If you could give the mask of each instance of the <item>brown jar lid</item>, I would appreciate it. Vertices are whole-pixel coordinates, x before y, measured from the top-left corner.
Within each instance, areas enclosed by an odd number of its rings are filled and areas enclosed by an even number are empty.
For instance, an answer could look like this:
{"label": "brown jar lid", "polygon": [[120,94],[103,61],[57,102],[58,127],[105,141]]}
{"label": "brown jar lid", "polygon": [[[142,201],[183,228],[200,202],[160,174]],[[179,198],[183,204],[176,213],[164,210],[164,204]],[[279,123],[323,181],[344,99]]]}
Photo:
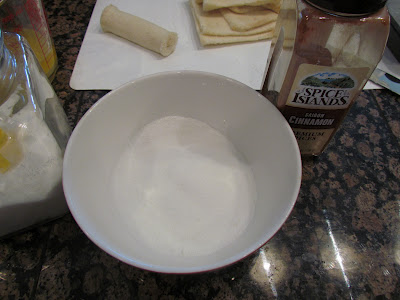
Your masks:
{"label": "brown jar lid", "polygon": [[386,4],[387,0],[305,0],[309,3],[315,6],[320,9],[341,14],[357,15],[374,13],[380,9]]}

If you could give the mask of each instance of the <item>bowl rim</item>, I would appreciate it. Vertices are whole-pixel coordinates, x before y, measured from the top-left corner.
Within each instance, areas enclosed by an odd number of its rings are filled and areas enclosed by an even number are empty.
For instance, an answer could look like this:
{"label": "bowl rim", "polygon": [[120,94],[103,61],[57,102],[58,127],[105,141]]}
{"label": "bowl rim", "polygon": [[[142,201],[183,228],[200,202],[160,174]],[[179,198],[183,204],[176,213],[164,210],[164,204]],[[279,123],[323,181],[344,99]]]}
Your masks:
{"label": "bowl rim", "polygon": [[[72,216],[80,228],[91,241],[101,249],[118,260],[141,269],[153,272],[169,274],[193,274],[213,271],[227,267],[240,261],[253,254],[270,241],[280,230],[285,223],[292,212],[297,201],[300,190],[302,179],[302,159],[296,139],[290,126],[282,114],[281,117],[285,120],[289,133],[290,137],[295,148],[296,156],[295,177],[296,179],[290,204],[286,209],[286,213],[280,218],[280,223],[278,223],[271,236],[264,235],[255,243],[247,247],[234,255],[215,263],[191,267],[167,267],[144,262],[140,260],[128,257],[114,249],[109,245],[95,232],[88,231],[85,227],[82,214],[77,209],[69,190],[66,173],[69,171],[68,162],[70,158],[70,151],[79,129],[87,122],[88,116],[98,109],[103,103],[113,98],[114,94],[118,94],[121,90],[126,89],[143,81],[151,80],[157,77],[168,76],[176,76],[182,74],[192,76],[201,76],[213,77],[219,80],[240,86],[246,89],[264,101],[268,102],[268,99],[257,91],[242,83],[234,79],[221,75],[204,71],[186,70],[179,70],[177,71],[168,71],[160,72],[144,76],[127,82],[109,92],[102,97],[88,109],[78,122],[75,127],[68,142],[64,155],[62,183],[66,201]],[[276,107],[271,103],[272,107]]]}

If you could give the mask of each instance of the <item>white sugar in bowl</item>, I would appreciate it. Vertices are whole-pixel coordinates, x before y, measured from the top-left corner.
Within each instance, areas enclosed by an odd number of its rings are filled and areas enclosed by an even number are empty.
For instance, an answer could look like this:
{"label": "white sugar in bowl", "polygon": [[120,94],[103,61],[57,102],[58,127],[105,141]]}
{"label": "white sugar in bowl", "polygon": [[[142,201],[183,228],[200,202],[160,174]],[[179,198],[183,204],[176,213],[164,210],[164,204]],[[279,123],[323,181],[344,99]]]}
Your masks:
{"label": "white sugar in bowl", "polygon": [[178,71],[155,74],[128,83],[104,96],[82,118],[73,132],[66,149],[63,170],[63,186],[69,208],[76,221],[87,236],[103,250],[125,263],[148,270],[167,273],[187,273],[202,272],[227,266],[249,255],[271,239],[288,217],[296,201],[301,182],[301,159],[296,140],[290,127],[279,111],[264,97],[244,84],[219,75],[194,71]]}

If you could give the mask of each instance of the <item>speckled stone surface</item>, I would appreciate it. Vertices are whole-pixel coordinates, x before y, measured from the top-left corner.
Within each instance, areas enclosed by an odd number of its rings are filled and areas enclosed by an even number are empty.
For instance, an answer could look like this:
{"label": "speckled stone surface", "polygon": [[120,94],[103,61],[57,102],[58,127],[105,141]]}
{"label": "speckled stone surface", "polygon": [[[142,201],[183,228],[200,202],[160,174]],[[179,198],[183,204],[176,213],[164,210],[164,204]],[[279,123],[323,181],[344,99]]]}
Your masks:
{"label": "speckled stone surface", "polygon": [[[298,200],[291,215],[277,234],[257,252],[231,266],[212,272],[189,275],[173,275],[152,273],[125,264],[108,255],[91,242],[80,229],[69,214],[57,220],[0,241],[0,299],[400,299],[400,97],[386,90],[370,90],[362,93],[327,149],[320,157],[303,160],[303,181]],[[59,59],[59,68],[53,85],[68,115],[71,125],[75,126],[82,116],[107,91],[74,91],[69,86],[69,80],[96,0],[45,0],[44,3]]]}

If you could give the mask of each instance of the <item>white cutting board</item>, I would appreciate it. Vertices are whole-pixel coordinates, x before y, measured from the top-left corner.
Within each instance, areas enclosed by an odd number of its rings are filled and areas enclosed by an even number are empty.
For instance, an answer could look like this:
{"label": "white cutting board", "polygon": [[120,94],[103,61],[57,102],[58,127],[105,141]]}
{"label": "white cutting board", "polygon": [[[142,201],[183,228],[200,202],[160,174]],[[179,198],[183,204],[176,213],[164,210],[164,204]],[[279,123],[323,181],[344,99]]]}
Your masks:
{"label": "white cutting board", "polygon": [[[111,90],[127,82],[142,76],[164,71],[193,70],[208,71],[235,79],[255,89],[260,89],[262,84],[266,64],[270,47],[270,41],[203,48],[199,43],[192,17],[188,0],[98,0],[96,4],[70,80],[70,87],[76,90]],[[143,18],[167,29],[178,33],[178,41],[176,49],[169,57],[162,56],[109,33],[103,33],[100,26],[100,18],[103,8],[112,3],[121,10]]]}
{"label": "white cutting board", "polygon": [[[70,87],[76,90],[112,90],[127,82],[131,81],[143,76],[165,71],[188,70],[195,70],[211,72],[229,77],[239,81],[257,90],[261,89],[270,47],[270,41],[210,47],[203,48],[199,43],[193,21],[188,0],[97,0],[70,80]],[[169,30],[178,32],[178,43],[175,51],[170,56],[165,57],[109,33],[103,33],[100,26],[100,17],[103,9],[111,3],[122,10],[150,21]],[[379,66],[393,75],[399,78],[398,70],[388,70],[387,65],[393,66],[393,62],[390,58],[385,64],[386,50],[385,55]],[[369,81],[364,89],[371,89],[382,88]]]}

